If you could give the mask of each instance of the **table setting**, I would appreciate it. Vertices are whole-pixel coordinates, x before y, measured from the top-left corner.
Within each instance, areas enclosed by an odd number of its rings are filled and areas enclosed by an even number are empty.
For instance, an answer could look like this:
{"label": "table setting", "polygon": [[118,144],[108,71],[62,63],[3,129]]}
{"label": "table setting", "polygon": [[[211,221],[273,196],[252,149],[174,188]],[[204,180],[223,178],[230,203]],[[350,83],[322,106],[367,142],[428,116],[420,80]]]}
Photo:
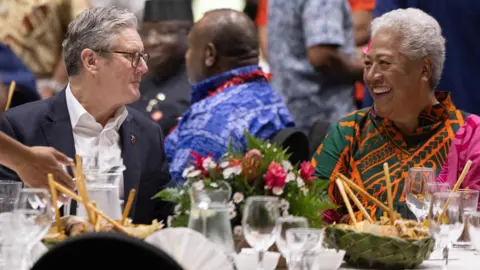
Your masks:
{"label": "table setting", "polygon": [[[406,204],[415,218],[406,218],[395,211],[390,194],[385,204],[340,173],[335,181],[315,178],[310,163],[290,164],[285,150],[248,136],[248,150],[246,154],[230,151],[219,161],[192,153],[196,160],[184,173],[187,180],[184,185],[160,191],[153,199],[161,199],[177,203],[173,215],[167,219],[166,224],[152,220],[152,224],[133,224],[127,217],[136,193],[132,189],[123,205],[116,192],[109,202],[97,203],[105,195],[98,192],[101,185],[116,185],[118,170],[91,170],[80,156],[76,156],[76,163],[71,166],[77,185],[77,192],[72,192],[58,183],[49,174],[49,189],[35,189],[24,187],[21,182],[0,181],[0,269],[19,270],[31,269],[44,254],[67,239],[100,232],[115,232],[139,239],[165,252],[186,270],[220,269],[231,270],[276,270],[417,269],[477,269],[475,263],[480,257],[475,247],[480,246],[480,215],[477,211],[479,191],[460,188],[462,175],[454,187],[436,182],[433,170],[426,168],[411,168],[406,180],[405,191]],[[322,212],[336,207],[328,198],[327,189],[331,182],[338,187],[346,206],[350,223],[327,224],[322,221]],[[377,219],[372,218],[360,203],[360,196],[367,198],[384,210],[384,215]],[[77,215],[60,216],[59,206],[71,204],[74,200],[78,210]],[[385,184],[388,189],[391,183],[388,164],[384,164]],[[353,207],[361,210],[362,218],[353,214]],[[467,162],[462,176],[466,175],[471,164]],[[111,189],[102,189],[108,193]]]}

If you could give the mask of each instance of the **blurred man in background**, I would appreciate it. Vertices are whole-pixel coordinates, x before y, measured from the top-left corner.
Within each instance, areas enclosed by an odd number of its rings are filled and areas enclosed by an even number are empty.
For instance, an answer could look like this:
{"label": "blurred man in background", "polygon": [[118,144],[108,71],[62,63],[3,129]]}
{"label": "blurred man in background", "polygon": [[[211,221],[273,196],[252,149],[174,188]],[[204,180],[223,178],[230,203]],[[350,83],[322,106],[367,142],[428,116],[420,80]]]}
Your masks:
{"label": "blurred man in background", "polygon": [[363,73],[363,64],[356,59],[354,35],[350,7],[347,1],[341,0],[268,0],[268,62],[273,75],[272,80],[272,86],[282,94],[297,126],[308,132],[316,122],[321,121],[329,123],[337,121],[345,115],[355,110],[353,98],[354,88],[354,82],[362,79]]}
{"label": "blurred man in background", "polygon": [[146,52],[150,54],[149,67],[149,72],[146,78],[142,80],[140,87],[141,95],[140,100],[130,105],[160,125],[166,135],[177,123],[179,117],[187,110],[190,105],[191,85],[188,80],[185,65],[185,54],[187,50],[187,39],[188,33],[193,23],[193,18],[190,0],[148,0],[146,5],[143,24],[141,30],[142,37]]}

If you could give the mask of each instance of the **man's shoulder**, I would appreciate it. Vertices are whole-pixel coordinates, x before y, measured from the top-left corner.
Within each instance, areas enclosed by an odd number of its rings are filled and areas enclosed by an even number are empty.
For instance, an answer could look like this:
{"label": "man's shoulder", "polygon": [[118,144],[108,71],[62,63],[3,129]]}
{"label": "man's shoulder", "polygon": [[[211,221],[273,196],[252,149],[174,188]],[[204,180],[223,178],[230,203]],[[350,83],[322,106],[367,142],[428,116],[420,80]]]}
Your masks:
{"label": "man's shoulder", "polygon": [[33,118],[44,117],[48,110],[52,99],[47,99],[45,100],[40,100],[28,103],[15,107],[11,108],[5,112],[4,116],[8,119],[16,119]]}

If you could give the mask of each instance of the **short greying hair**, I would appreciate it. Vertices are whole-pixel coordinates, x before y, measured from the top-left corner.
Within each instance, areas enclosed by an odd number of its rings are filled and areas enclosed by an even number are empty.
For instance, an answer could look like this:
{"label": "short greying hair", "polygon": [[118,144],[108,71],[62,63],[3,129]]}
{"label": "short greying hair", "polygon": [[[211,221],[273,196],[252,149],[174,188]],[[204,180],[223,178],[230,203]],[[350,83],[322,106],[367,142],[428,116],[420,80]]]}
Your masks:
{"label": "short greying hair", "polygon": [[89,48],[98,52],[106,51],[110,50],[117,34],[122,30],[128,28],[137,28],[137,19],[135,15],[125,10],[110,5],[110,7],[91,8],[84,11],[77,16],[76,19],[69,24],[66,38],[63,43],[63,53],[68,76],[74,76],[79,74],[82,67],[82,64],[80,56],[83,49]]}
{"label": "short greying hair", "polygon": [[387,13],[373,20],[371,24],[371,29],[372,37],[380,30],[384,29],[393,31],[393,33],[398,35],[402,40],[401,53],[405,54],[411,59],[429,58],[432,63],[432,75],[430,83],[433,89],[438,85],[442,74],[445,58],[445,42],[440,25],[433,17],[418,9],[412,8],[406,9],[397,9]]}

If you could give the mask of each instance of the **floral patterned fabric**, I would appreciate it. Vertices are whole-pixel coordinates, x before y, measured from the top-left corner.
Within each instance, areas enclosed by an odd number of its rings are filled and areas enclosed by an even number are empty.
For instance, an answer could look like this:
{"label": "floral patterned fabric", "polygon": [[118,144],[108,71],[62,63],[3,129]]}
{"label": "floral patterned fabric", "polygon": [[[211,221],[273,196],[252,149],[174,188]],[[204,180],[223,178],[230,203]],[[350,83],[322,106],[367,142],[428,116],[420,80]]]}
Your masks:
{"label": "floral patterned fabric", "polygon": [[205,80],[193,86],[192,95],[192,105],[183,115],[176,129],[166,138],[165,145],[166,152],[170,167],[172,178],[176,183],[181,184],[185,181],[182,175],[183,170],[187,167],[192,160],[192,150],[202,156],[211,154],[213,159],[218,159],[227,152],[229,144],[238,151],[244,151],[246,147],[245,129],[249,131],[254,137],[262,139],[269,139],[286,127],[294,126],[293,120],[281,98],[271,87],[265,79],[261,78],[228,87],[212,96],[208,95],[233,78],[245,74],[250,74],[260,69],[260,66],[248,66],[232,70]]}

